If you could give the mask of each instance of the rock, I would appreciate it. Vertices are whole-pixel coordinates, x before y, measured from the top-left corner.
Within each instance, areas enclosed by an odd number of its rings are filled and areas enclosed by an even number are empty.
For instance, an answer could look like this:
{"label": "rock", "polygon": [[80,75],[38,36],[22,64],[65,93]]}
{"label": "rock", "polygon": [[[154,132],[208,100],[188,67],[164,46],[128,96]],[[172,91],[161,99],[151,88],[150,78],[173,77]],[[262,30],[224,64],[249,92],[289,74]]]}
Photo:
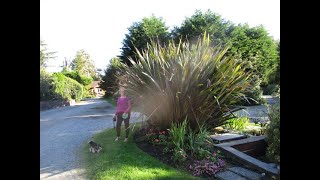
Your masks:
{"label": "rock", "polygon": [[258,179],[262,176],[261,175],[253,171],[240,167],[231,167],[233,168],[229,168],[228,170],[233,172],[239,175],[246,177],[246,178],[251,180]]}
{"label": "rock", "polygon": [[220,143],[223,142],[234,140],[244,139],[246,137],[243,135],[236,134],[230,133],[223,133],[225,134],[213,135],[210,136],[214,142],[215,141],[220,142]]}
{"label": "rock", "polygon": [[216,174],[216,177],[222,180],[245,180],[247,179],[241,176],[236,174],[236,173],[229,171],[222,171],[224,172],[220,172]]}
{"label": "rock", "polygon": [[269,163],[270,166],[276,168],[278,166],[274,163]]}

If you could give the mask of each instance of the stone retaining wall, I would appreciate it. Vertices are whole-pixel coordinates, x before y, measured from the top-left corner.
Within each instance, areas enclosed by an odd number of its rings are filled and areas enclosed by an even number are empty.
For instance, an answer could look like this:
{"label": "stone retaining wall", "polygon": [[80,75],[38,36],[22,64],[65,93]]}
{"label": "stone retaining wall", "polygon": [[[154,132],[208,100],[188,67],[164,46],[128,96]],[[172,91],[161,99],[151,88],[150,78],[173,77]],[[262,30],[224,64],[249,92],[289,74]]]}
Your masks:
{"label": "stone retaining wall", "polygon": [[51,100],[49,101],[40,101],[40,111],[51,109],[67,106],[72,106],[76,103],[75,102],[74,100],[69,101],[55,100]]}

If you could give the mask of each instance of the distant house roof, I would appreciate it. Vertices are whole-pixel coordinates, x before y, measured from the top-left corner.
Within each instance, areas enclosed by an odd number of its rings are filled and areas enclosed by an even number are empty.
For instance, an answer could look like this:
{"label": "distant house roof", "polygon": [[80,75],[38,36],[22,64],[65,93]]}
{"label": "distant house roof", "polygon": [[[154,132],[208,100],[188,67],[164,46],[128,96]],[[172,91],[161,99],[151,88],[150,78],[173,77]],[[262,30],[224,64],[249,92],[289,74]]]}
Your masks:
{"label": "distant house roof", "polygon": [[99,88],[99,82],[101,81],[93,81],[91,84],[91,88]]}

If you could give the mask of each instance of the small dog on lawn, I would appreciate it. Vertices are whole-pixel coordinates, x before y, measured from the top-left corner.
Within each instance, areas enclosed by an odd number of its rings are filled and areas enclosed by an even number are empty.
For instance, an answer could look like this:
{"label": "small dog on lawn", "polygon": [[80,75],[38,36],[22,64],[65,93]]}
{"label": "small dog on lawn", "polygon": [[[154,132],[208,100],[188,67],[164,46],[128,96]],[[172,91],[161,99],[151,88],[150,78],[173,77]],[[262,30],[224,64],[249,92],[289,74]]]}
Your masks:
{"label": "small dog on lawn", "polygon": [[89,144],[89,151],[93,153],[99,153],[102,149],[101,145],[98,144],[92,141],[90,141]]}

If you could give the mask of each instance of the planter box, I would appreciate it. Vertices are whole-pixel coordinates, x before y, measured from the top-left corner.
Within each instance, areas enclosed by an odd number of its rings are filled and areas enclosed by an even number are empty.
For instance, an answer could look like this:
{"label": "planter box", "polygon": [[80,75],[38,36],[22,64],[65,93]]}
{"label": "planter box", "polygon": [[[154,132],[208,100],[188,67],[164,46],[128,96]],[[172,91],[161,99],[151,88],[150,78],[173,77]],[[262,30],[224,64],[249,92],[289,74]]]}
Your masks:
{"label": "planter box", "polygon": [[227,156],[240,163],[247,167],[269,175],[278,177],[280,174],[280,170],[277,169],[277,168],[270,164],[261,161],[255,158],[254,156],[260,156],[264,154],[266,150],[267,145],[265,141],[265,136],[255,136],[248,138],[220,144],[216,144],[215,146],[226,154],[226,156]]}

